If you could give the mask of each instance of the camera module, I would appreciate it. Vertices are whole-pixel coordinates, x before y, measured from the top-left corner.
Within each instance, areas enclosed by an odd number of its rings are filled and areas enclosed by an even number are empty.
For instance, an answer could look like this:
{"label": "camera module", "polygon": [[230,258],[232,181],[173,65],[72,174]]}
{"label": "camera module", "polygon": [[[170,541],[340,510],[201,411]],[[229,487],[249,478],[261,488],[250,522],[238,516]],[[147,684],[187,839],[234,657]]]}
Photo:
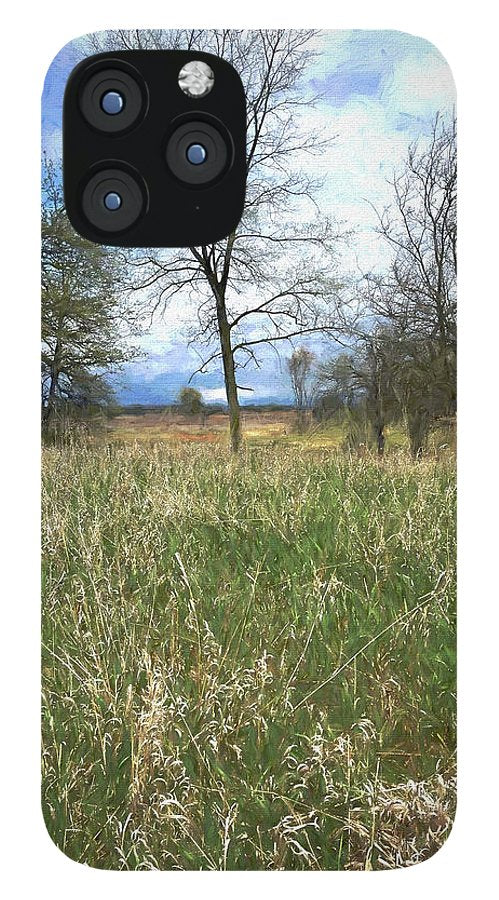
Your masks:
{"label": "camera module", "polygon": [[232,232],[243,214],[246,177],[246,109],[244,88],[236,69],[224,58],[192,49],[125,49],[105,51],[81,60],[70,74],[64,92],[63,115],[63,174],[65,203],[69,220],[78,233],[90,241],[116,247],[197,247],[216,242]]}

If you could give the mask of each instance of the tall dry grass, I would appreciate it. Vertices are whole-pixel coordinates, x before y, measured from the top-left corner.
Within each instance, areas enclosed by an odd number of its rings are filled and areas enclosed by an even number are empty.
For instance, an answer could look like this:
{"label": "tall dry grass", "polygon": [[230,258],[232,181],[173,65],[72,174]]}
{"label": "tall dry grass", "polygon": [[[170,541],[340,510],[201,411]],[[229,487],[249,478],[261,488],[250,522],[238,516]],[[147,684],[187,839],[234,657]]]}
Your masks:
{"label": "tall dry grass", "polygon": [[43,672],[43,807],[48,830],[59,847],[72,858],[98,867],[122,869],[377,869],[414,864],[436,852],[450,830],[455,800],[455,478],[452,458],[412,463],[402,451],[380,463],[372,458],[352,459],[328,451],[302,452],[282,447],[250,449],[239,462],[232,462],[220,447],[190,446],[177,449],[160,446],[46,450],[44,464]]}

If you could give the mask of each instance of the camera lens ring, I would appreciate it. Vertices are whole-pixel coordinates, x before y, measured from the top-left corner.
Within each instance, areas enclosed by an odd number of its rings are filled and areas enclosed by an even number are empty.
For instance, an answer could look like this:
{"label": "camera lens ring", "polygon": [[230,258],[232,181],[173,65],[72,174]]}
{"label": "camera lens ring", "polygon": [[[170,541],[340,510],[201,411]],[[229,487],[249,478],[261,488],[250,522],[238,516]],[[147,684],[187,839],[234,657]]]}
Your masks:
{"label": "camera lens ring", "polygon": [[[204,120],[190,120],[184,122],[175,129],[168,138],[165,155],[167,165],[172,174],[185,185],[195,187],[207,186],[219,178],[228,168],[232,161],[232,149],[228,140],[217,127]],[[188,152],[191,147],[199,144],[206,153],[201,163],[196,163],[189,159]]]}
{"label": "camera lens ring", "polygon": [[[83,189],[81,197],[81,205],[84,216],[93,228],[99,231],[111,234],[125,231],[137,223],[146,210],[146,193],[145,186],[140,183],[139,177],[133,176],[127,171],[117,168],[101,169],[93,174],[86,183]],[[120,201],[110,204],[108,197],[115,194]]]}
{"label": "camera lens ring", "polygon": [[[81,89],[80,98],[80,111],[88,124],[99,131],[111,134],[121,133],[135,126],[145,113],[146,109],[146,101],[145,90],[138,80],[122,69],[106,67],[95,72],[85,81]],[[103,105],[103,98],[116,93],[122,100],[121,108],[116,112],[108,112]]]}

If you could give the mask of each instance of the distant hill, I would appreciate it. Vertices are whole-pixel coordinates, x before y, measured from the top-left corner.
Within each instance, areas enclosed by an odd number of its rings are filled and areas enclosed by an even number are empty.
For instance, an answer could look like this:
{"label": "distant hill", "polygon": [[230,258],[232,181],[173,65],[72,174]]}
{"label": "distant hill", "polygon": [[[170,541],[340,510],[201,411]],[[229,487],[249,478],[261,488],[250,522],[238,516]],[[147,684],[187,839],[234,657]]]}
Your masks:
{"label": "distant hill", "polygon": [[[189,378],[185,372],[165,372],[148,379],[136,372],[132,375],[125,373],[111,381],[119,404],[123,406],[165,407],[175,403],[182,387],[187,386]],[[289,381],[278,372],[272,371],[265,374],[258,372],[252,373],[251,384],[253,391],[240,391],[240,402],[242,406],[291,406],[293,402]],[[224,387],[220,372],[197,375],[191,384],[202,393],[205,404],[226,406]]]}

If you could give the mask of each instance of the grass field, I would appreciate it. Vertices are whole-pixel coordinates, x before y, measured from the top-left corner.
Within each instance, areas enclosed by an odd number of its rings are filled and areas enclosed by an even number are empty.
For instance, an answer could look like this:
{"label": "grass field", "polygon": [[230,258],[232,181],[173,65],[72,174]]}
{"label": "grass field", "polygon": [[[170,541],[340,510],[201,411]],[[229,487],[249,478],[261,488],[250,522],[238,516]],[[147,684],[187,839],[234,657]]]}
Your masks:
{"label": "grass field", "polygon": [[124,869],[379,869],[416,863],[435,853],[451,827],[455,798],[455,472],[451,454],[412,462],[403,450],[392,450],[382,462],[314,445],[300,452],[282,438],[250,447],[234,462],[219,442],[125,444],[125,440],[97,447],[44,451],[43,690],[43,807],[48,830],[59,847],[72,858],[98,867]]}

